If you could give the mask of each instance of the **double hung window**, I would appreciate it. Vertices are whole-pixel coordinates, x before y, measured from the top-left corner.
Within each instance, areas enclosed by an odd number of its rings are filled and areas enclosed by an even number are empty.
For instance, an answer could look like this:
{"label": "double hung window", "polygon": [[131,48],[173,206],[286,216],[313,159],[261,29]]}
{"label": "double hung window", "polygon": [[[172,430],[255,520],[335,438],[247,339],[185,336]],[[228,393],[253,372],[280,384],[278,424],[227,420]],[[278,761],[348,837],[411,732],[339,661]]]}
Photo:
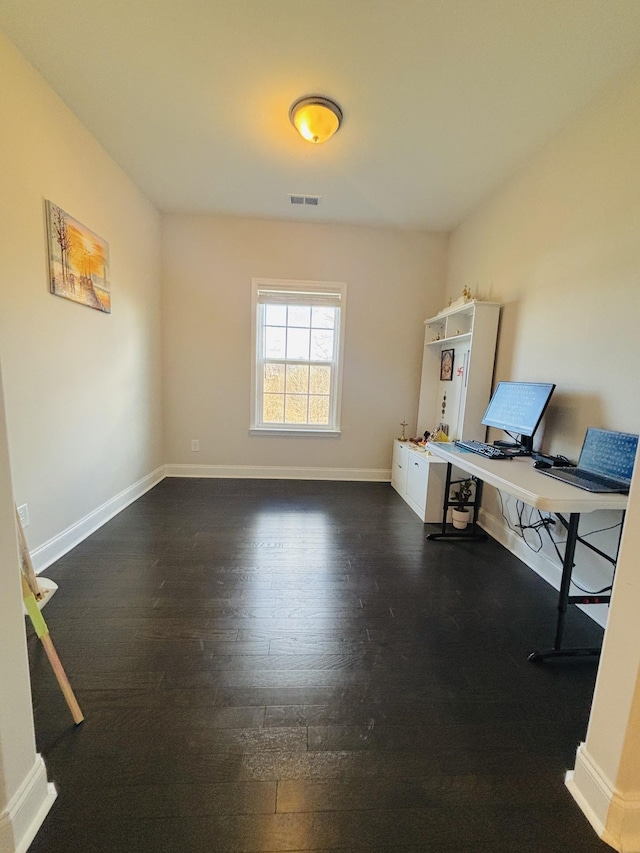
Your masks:
{"label": "double hung window", "polygon": [[339,432],[341,371],[346,285],[338,283],[253,280],[253,297],[255,325],[254,394],[253,428],[259,430],[319,432]]}

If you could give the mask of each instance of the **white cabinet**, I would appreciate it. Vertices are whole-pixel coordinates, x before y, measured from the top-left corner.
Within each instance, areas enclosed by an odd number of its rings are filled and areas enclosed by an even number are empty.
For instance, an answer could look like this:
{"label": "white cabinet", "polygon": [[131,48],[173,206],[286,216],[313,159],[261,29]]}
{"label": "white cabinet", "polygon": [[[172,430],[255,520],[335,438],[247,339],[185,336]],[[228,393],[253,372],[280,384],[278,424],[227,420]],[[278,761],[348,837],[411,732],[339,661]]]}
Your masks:
{"label": "white cabinet", "polygon": [[429,463],[424,459],[420,458],[414,453],[409,456],[409,460],[407,473],[406,498],[421,508],[426,506],[429,467]]}
{"label": "white cabinet", "polygon": [[414,511],[422,521],[436,523],[441,520],[444,495],[444,487],[446,475],[446,464],[437,457],[428,455],[428,451],[417,450],[411,443],[394,440],[391,485]]}
{"label": "white cabinet", "polygon": [[396,440],[393,446],[393,452],[391,482],[392,485],[403,497],[406,491],[408,463],[409,449],[406,443]]}
{"label": "white cabinet", "polygon": [[[487,428],[480,423],[490,399],[499,320],[500,304],[471,300],[442,310],[436,317],[425,320],[425,339],[417,426],[419,436],[426,430],[433,432],[441,422],[447,424],[451,441],[462,438],[485,441]],[[442,367],[451,364],[450,379],[444,377]]]}
{"label": "white cabinet", "polygon": [[[426,431],[433,432],[441,422],[448,425],[448,434],[451,440],[463,438],[485,441],[487,428],[480,423],[490,399],[500,310],[500,304],[474,300],[460,301],[425,321],[425,339],[418,413],[417,434],[421,436]],[[415,449],[414,445],[396,440],[394,444],[391,484],[424,522],[439,522],[442,518],[446,466],[436,457]]]}

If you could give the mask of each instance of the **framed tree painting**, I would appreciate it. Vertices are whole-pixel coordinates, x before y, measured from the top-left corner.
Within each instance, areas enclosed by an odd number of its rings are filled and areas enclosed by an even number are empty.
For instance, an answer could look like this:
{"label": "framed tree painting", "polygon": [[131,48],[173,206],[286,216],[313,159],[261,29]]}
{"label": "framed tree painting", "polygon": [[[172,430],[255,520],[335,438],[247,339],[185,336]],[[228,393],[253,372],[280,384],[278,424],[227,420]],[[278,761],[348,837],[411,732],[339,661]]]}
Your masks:
{"label": "framed tree painting", "polygon": [[46,199],[46,211],[50,293],[71,300],[106,313],[111,313],[111,298],[109,276],[109,248],[107,243],[52,202]]}

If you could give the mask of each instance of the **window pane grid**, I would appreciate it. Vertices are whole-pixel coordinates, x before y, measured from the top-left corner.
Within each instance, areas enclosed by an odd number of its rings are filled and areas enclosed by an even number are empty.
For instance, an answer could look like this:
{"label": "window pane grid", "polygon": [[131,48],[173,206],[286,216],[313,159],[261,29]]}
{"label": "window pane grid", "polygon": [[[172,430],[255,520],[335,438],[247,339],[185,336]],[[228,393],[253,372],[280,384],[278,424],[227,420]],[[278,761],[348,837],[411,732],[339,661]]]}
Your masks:
{"label": "window pane grid", "polygon": [[263,419],[265,423],[278,423],[314,426],[326,426],[330,423],[331,407],[332,366],[325,364],[311,364],[307,362],[271,362],[264,363],[263,382]]}
{"label": "window pane grid", "polygon": [[258,319],[256,350],[258,365],[255,425],[328,429],[335,429],[339,410],[339,402],[336,397],[340,383],[338,365],[342,296],[331,289],[327,291],[329,297],[325,303],[321,291],[314,292],[306,302],[306,294],[296,293],[283,287],[280,295],[276,292],[272,302],[264,292],[258,291],[257,303]]}
{"label": "window pane grid", "polygon": [[332,307],[285,305],[272,305],[266,304],[264,313],[263,336],[263,358],[286,359],[286,360],[333,361],[335,357],[335,335],[336,309]]}

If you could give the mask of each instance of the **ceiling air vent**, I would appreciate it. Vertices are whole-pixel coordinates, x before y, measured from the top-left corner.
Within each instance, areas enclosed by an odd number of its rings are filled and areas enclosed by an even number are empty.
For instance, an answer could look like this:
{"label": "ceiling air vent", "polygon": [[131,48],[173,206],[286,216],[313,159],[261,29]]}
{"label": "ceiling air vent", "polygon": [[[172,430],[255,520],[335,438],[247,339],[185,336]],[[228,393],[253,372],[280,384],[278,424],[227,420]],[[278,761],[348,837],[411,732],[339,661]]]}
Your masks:
{"label": "ceiling air vent", "polygon": [[316,196],[293,194],[289,194],[290,201],[292,205],[303,205],[318,206],[320,202],[321,196]]}

